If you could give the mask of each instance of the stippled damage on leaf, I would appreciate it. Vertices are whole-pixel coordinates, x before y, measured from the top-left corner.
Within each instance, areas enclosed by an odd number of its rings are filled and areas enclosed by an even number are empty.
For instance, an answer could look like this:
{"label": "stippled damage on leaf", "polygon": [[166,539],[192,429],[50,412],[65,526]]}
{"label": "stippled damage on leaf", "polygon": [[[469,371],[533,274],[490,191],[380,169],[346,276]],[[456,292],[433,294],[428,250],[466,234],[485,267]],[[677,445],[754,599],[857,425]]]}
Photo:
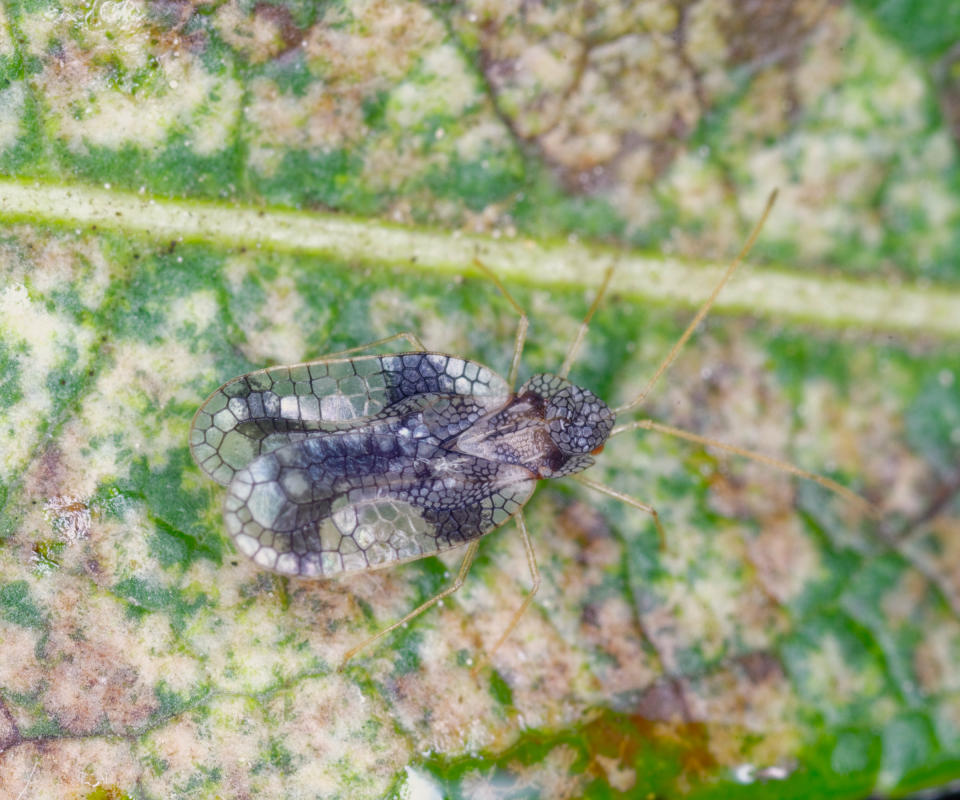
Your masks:
{"label": "stippled damage on leaf", "polygon": [[[509,527],[488,537],[461,592],[336,673],[342,653],[451,582],[459,555],[328,582],[287,581],[257,570],[224,537],[220,494],[191,463],[185,437],[196,405],[222,381],[264,364],[298,362],[409,328],[428,345],[508,370],[513,313],[489,282],[375,268],[257,248],[126,235],[121,208],[116,229],[2,223],[0,252],[0,781],[26,797],[102,791],[145,797],[283,796],[380,797],[390,790],[495,797],[502,786],[544,796],[704,796],[716,791],[856,797],[955,779],[960,761],[959,376],[949,346],[717,318],[704,325],[645,408],[656,419],[790,459],[859,491],[886,512],[879,526],[818,487],[651,432],[614,438],[591,475],[659,509],[668,537],[662,548],[648,515],[573,486],[547,484],[527,509],[544,583],[533,607],[476,682],[469,669],[507,624],[531,584],[522,545]],[[863,13],[823,4],[547,5],[121,3],[0,6],[0,172],[247,204],[330,209],[511,236],[612,237],[696,257],[734,251],[759,196],[778,183],[783,195],[759,251],[810,273],[825,266],[956,282],[956,155],[921,67]],[[598,314],[572,377],[614,404],[635,395],[683,328],[687,315],[630,305],[612,296]],[[534,321],[522,376],[557,367],[590,299],[575,288],[551,293],[510,285]]]}
{"label": "stippled damage on leaf", "polygon": [[[779,105],[779,114],[788,113],[794,71],[813,31],[830,8],[830,3],[741,3],[705,2],[688,5],[662,4],[493,6],[467,3],[457,8],[456,25],[464,37],[478,46],[485,75],[494,90],[500,110],[518,137],[533,142],[576,190],[595,190],[613,183],[621,185],[610,194],[632,194],[669,168],[712,105],[734,88],[734,67],[779,66],[769,74],[786,101]],[[785,126],[785,118],[764,121]]]}
{"label": "stippled damage on leaf", "polygon": [[[621,237],[699,258],[734,249],[744,221],[773,184],[779,186],[791,214],[774,215],[760,249],[804,266],[948,278],[959,247],[951,232],[960,213],[950,185],[957,168],[949,131],[929,116],[937,98],[927,82],[927,69],[893,46],[865,20],[832,3],[676,3],[458,6],[361,2],[310,7],[280,3],[148,4],[125,2],[16,7],[5,26],[12,56],[0,58],[0,90],[10,102],[0,104],[0,164],[15,175],[68,175],[138,190],[371,214],[398,221],[426,222],[505,235]],[[942,54],[941,80],[950,82],[949,54]]]}

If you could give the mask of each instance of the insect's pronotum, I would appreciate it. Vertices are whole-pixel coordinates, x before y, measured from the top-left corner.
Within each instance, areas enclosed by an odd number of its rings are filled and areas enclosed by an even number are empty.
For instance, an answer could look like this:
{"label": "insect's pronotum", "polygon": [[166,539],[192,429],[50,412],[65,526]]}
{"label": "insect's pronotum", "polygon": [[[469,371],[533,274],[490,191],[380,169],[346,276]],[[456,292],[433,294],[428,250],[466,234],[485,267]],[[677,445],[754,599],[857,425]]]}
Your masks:
{"label": "insect's pronotum", "polygon": [[[639,395],[613,410],[591,392],[565,379],[611,275],[609,271],[557,374],[534,375],[517,390],[513,390],[527,331],[527,316],[494,275],[490,276],[519,314],[514,352],[507,380],[477,362],[426,350],[414,333],[404,333],[315,361],[254,371],[223,384],[198,409],[189,434],[193,458],[210,477],[228,487],[224,510],[225,525],[241,551],[263,567],[290,576],[317,578],[384,567],[467,546],[455,582],[404,617],[347,652],[344,660],[459,589],[477,551],[479,538],[512,518],[517,520],[530,569],[533,587],[488,655],[508,637],[540,586],[540,578],[522,510],[540,479],[572,476],[587,486],[649,513],[662,537],[663,532],[654,508],[582,476],[609,437],[635,429],[655,430],[734,453],[814,481],[856,503],[870,507],[845,487],[782,461],[647,420],[631,420],[615,426],[616,419],[638,407],[675,358],[755,240],[773,204],[774,194],[744,247]],[[350,356],[350,354],[405,338],[416,350],[400,354]]]}

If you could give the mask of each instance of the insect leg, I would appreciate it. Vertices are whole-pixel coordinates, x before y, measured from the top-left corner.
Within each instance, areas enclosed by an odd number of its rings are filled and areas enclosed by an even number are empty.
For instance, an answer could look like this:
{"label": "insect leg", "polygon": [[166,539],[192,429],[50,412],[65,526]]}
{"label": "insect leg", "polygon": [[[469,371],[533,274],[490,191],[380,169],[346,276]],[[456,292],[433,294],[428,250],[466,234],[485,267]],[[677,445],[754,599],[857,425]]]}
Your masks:
{"label": "insect leg", "polygon": [[515,515],[521,534],[521,538],[524,545],[527,561],[532,580],[530,591],[494,645],[479,659],[477,664],[472,668],[471,673],[474,677],[512,633],[521,618],[530,605],[541,584],[541,576],[537,564],[534,549],[528,533],[522,511]]}
{"label": "insect leg", "polygon": [[771,211],[778,192],[774,190],[770,195],[760,219],[752,231],[741,251],[728,267],[706,301],[702,305],[691,322],[663,360],[652,377],[640,393],[630,401],[614,409],[615,414],[619,415],[640,406],[659,379],[666,371],[675,359],[680,350],[709,311],[720,292],[732,276],[737,267],[746,257],[756,241],[765,222]]}
{"label": "insect leg", "polygon": [[587,331],[590,322],[607,290],[616,266],[615,262],[607,268],[600,287],[584,319],[578,329],[576,336],[571,344],[558,375],[561,377],[566,378],[574,362]]}
{"label": "insect leg", "polygon": [[753,451],[649,420],[638,420],[615,427],[611,432],[611,436],[631,430],[641,429],[652,430],[699,444],[732,453],[776,469],[814,482],[839,495],[860,508],[870,516],[876,519],[881,518],[882,513],[878,506],[871,503],[849,489],[830,479],[802,469],[789,462],[775,458]]}
{"label": "insect leg", "polygon": [[397,628],[408,622],[460,588],[476,554],[479,546],[479,540],[474,540],[468,545],[455,580],[451,585],[423,603],[401,619],[375,634],[349,650],[345,654],[338,669],[342,670],[348,661],[352,659],[358,652],[379,640]]}
{"label": "insect leg", "polygon": [[426,348],[421,341],[413,332],[405,331],[378,340],[341,351],[323,355],[324,359],[337,357],[351,354],[374,348],[400,339],[406,339],[407,342],[412,345],[412,349],[418,351],[426,351]]}
{"label": "insect leg", "polygon": [[527,315],[524,310],[508,291],[493,271],[477,259],[474,259],[474,265],[486,274],[513,307],[519,316],[515,340],[514,351],[507,379],[508,387],[512,393],[515,384],[529,324]]}
{"label": "insect leg", "polygon": [[666,549],[666,537],[658,512],[653,507],[603,484],[588,478],[579,473],[568,476],[591,489],[619,500],[631,506],[647,513],[652,517],[659,537],[661,549]]}

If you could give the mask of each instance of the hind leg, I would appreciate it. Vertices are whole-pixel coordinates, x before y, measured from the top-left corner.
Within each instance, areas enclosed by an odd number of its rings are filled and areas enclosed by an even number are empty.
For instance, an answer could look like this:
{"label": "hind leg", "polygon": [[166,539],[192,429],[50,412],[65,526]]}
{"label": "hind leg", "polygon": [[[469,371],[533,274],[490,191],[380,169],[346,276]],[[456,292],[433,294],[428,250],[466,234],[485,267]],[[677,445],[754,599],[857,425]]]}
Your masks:
{"label": "hind leg", "polygon": [[476,540],[468,545],[456,577],[452,584],[426,601],[399,620],[358,644],[345,653],[338,669],[342,670],[346,664],[350,660],[360,651],[376,642],[397,628],[413,619],[459,589],[462,585],[476,554],[480,542]]}
{"label": "hind leg", "polygon": [[471,671],[474,678],[511,634],[532,602],[541,585],[541,578],[532,543],[529,536],[522,511],[516,514],[515,518],[519,527],[531,576],[531,588],[525,599],[517,609],[493,646],[482,656]]}

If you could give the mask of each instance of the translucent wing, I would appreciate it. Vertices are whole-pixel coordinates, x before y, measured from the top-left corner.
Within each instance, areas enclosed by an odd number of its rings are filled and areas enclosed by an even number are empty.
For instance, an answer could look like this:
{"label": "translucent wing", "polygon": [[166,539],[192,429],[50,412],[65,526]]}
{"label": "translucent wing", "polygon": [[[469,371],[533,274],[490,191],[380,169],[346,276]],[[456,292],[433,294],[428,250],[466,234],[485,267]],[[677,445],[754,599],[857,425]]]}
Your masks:
{"label": "translucent wing", "polygon": [[264,567],[287,575],[324,576],[379,567],[435,554],[481,536],[506,521],[530,498],[536,482],[531,472],[520,466],[498,463],[446,449],[423,420],[429,415],[414,414],[344,431],[316,435],[259,456],[236,473],[229,486],[225,509],[225,522],[239,549]]}
{"label": "translucent wing", "polygon": [[193,457],[201,468],[217,482],[228,486],[238,471],[259,456],[304,440],[311,435],[353,427],[364,419],[377,416],[407,398],[430,394],[450,394],[487,400],[506,399],[509,389],[502,378],[478,363],[443,354],[417,353],[315,361],[293,366],[279,366],[252,372],[227,382],[208,397],[194,417],[189,439]]}

